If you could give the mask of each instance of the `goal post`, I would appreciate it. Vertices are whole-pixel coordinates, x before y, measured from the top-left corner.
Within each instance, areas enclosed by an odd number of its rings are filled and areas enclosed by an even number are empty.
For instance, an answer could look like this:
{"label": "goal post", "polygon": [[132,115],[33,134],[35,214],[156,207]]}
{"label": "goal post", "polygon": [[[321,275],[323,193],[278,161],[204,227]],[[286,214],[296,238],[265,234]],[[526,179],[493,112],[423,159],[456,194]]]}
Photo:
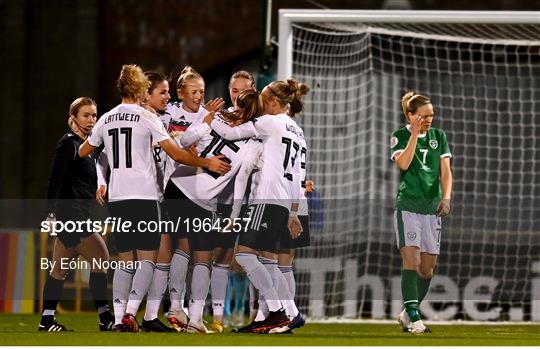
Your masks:
{"label": "goal post", "polygon": [[429,95],[435,106],[434,126],[446,131],[453,156],[452,163],[454,182],[452,215],[444,220],[439,264],[428,295],[420,309],[429,320],[522,321],[540,321],[540,136],[540,12],[294,10],[280,9],[279,14],[278,80],[293,77],[309,85],[312,89],[306,98],[304,111],[297,121],[304,130],[309,149],[307,172],[318,190],[310,200],[312,246],[299,250],[295,265],[299,307],[312,318],[394,318],[401,309],[400,275],[401,263],[395,241],[392,215],[400,173],[388,158],[391,132],[405,125],[399,100],[407,89]]}
{"label": "goal post", "polygon": [[388,10],[315,10],[293,9],[279,9],[278,46],[278,79],[282,80],[292,76],[292,58],[293,46],[292,23],[351,23],[412,23],[439,24],[443,23],[452,24],[540,24],[540,13],[532,11],[416,11],[406,10],[402,11]]}

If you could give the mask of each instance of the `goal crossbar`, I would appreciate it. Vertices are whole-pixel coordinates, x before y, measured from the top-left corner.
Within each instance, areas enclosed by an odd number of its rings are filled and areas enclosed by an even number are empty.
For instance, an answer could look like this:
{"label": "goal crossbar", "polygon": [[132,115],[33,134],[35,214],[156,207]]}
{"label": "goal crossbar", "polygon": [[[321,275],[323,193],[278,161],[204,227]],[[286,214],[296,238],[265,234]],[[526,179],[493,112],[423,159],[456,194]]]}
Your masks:
{"label": "goal crossbar", "polygon": [[312,22],[329,22],[344,23],[351,22],[374,23],[419,23],[460,24],[464,23],[473,24],[540,24],[540,12],[534,11],[426,11],[404,10],[313,10],[291,9],[279,9],[278,52],[278,80],[284,80],[292,75],[292,62],[293,46],[292,27],[293,23]]}

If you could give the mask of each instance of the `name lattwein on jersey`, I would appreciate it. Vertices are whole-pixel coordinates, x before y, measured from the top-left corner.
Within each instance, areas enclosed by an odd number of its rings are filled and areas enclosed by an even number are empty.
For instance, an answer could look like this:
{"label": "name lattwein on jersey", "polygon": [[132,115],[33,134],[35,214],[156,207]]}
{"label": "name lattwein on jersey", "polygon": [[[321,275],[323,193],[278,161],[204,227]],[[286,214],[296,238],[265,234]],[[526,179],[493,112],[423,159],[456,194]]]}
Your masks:
{"label": "name lattwein on jersey", "polygon": [[54,261],[47,258],[40,258],[40,269],[51,271],[53,268],[58,267],[62,270],[93,270],[100,269],[104,270],[115,269],[138,269],[142,266],[140,261],[112,261],[99,258],[93,258],[89,261],[69,258],[61,258],[60,261]]}
{"label": "name lattwein on jersey", "polygon": [[136,114],[128,113],[118,113],[106,116],[104,123],[107,124],[114,121],[122,121],[135,122],[139,122],[140,118],[140,115]]}

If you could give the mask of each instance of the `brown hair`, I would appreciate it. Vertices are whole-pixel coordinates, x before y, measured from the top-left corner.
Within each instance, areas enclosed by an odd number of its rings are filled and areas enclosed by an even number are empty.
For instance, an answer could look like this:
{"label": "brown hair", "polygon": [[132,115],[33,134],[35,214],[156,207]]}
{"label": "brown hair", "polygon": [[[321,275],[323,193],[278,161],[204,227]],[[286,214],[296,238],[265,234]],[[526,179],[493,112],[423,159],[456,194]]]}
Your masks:
{"label": "brown hair", "polygon": [[181,72],[179,77],[177,81],[177,89],[181,89],[187,81],[195,79],[200,79],[204,81],[204,80],[201,75],[197,72],[190,66],[185,66]]}
{"label": "brown hair", "polygon": [[228,121],[233,122],[244,123],[262,115],[264,111],[264,105],[261,97],[259,92],[255,90],[244,90],[238,95],[237,100],[237,107],[242,109],[242,113],[239,115],[233,112],[227,112],[225,111],[221,112],[224,118]]}
{"label": "brown hair", "polygon": [[79,111],[83,106],[90,105],[97,107],[97,106],[96,102],[92,99],[88,97],[79,97],[72,102],[69,108],[68,122],[68,126],[72,129],[73,122],[73,118],[77,115]]}
{"label": "brown hair", "polygon": [[275,81],[271,83],[267,86],[271,92],[277,99],[281,106],[284,107],[289,103],[289,116],[294,117],[295,115],[303,110],[303,96],[307,94],[311,90],[308,86],[293,79],[289,79],[286,81]]}
{"label": "brown hair", "polygon": [[136,65],[123,65],[120,75],[117,81],[117,87],[119,90],[122,98],[127,98],[138,99],[150,88],[150,83],[148,79],[145,75],[140,67]]}
{"label": "brown hair", "polygon": [[234,79],[242,78],[245,79],[249,80],[251,83],[251,88],[252,86],[255,90],[255,80],[252,74],[247,71],[243,70],[241,70],[234,73],[233,74],[230,79],[229,83],[229,87]]}
{"label": "brown hair", "polygon": [[167,81],[166,77],[161,74],[157,72],[151,71],[147,71],[144,73],[150,83],[150,85],[148,89],[148,93],[151,94],[153,90],[157,87],[157,85],[164,81]]}
{"label": "brown hair", "polygon": [[414,93],[416,92],[409,91],[402,97],[401,102],[403,112],[407,121],[409,120],[408,115],[409,112],[414,114],[420,107],[427,104],[432,104],[429,98],[420,94]]}

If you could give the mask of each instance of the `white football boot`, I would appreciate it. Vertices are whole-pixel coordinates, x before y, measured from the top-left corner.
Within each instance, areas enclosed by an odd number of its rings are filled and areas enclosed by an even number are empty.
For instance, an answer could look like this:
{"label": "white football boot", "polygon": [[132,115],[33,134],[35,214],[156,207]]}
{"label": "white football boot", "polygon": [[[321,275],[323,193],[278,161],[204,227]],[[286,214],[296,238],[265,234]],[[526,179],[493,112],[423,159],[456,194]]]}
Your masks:
{"label": "white football boot", "polygon": [[410,331],[411,321],[405,309],[403,309],[401,313],[398,315],[397,320],[403,332],[408,332]]}

